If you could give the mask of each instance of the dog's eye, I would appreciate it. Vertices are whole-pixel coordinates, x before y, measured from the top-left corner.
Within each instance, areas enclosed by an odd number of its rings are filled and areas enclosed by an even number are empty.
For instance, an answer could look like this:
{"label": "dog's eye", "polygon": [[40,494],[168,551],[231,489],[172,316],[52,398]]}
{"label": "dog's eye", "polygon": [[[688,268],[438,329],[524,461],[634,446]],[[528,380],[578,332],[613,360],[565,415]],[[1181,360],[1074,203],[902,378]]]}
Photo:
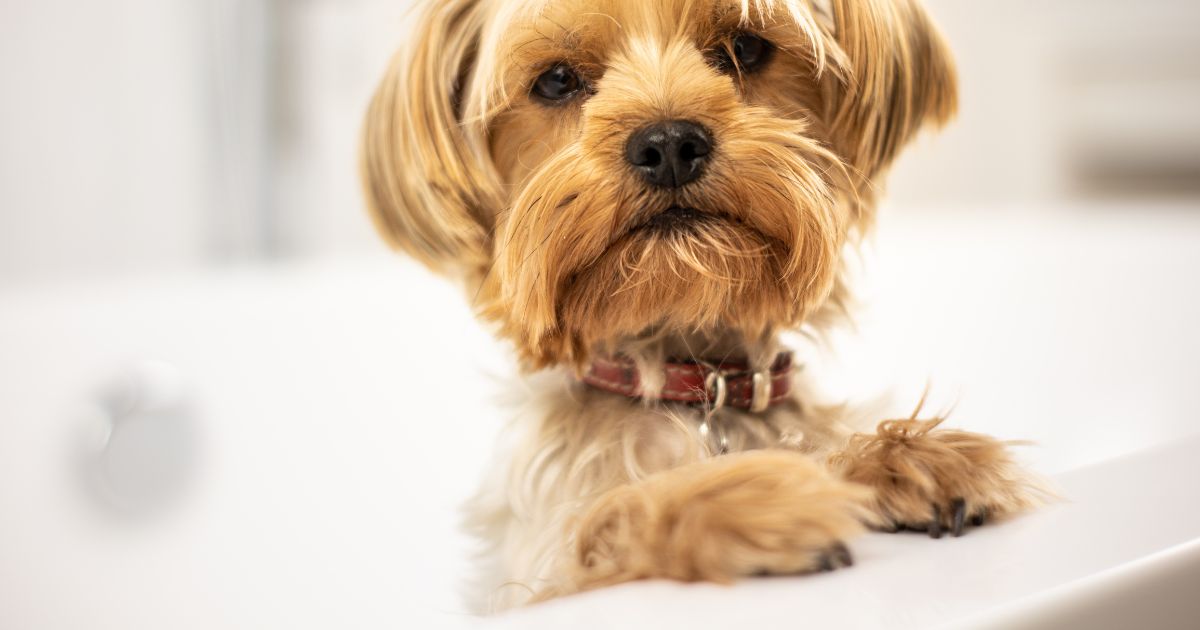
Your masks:
{"label": "dog's eye", "polygon": [[752,71],[764,64],[770,54],[770,44],[765,40],[756,36],[743,34],[735,38],[733,42],[733,50],[739,66],[745,71]]}
{"label": "dog's eye", "polygon": [[713,63],[719,69],[725,72],[739,71],[745,73],[751,73],[761,68],[769,59],[773,48],[770,42],[760,37],[749,34],[740,34],[735,37],[727,48],[723,47],[713,53]]}
{"label": "dog's eye", "polygon": [[582,86],[582,82],[576,72],[568,66],[559,63],[541,74],[534,83],[532,90],[533,94],[548,101],[561,101],[571,96],[580,90]]}

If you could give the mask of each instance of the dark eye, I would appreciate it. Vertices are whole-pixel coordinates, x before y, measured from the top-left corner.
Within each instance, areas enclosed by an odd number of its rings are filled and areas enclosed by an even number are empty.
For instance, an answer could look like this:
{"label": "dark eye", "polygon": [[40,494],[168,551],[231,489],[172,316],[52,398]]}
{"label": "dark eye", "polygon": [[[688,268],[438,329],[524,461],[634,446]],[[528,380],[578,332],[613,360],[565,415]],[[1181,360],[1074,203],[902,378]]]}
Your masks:
{"label": "dark eye", "polygon": [[733,50],[739,66],[745,71],[752,71],[764,64],[770,53],[770,44],[765,40],[756,36],[743,34],[736,37],[733,42]]}
{"label": "dark eye", "polygon": [[740,34],[733,39],[728,49],[723,48],[715,52],[714,64],[720,69],[727,72],[738,70],[744,73],[751,73],[761,68],[768,60],[773,49],[772,45],[765,39],[749,34]]}
{"label": "dark eye", "polygon": [[531,92],[538,97],[552,102],[564,100],[579,91],[582,86],[582,82],[576,72],[568,66],[559,63],[537,77]]}

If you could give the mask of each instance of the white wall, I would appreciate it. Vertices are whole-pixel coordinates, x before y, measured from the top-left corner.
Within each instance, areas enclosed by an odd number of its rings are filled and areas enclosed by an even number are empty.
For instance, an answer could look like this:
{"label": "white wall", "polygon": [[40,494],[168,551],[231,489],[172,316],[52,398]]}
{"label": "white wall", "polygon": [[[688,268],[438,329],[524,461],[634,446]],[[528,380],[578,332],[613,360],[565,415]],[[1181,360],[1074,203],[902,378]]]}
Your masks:
{"label": "white wall", "polygon": [[1200,3],[1190,0],[1053,0],[925,0],[950,41],[958,61],[961,83],[961,116],[944,133],[923,138],[898,164],[889,187],[895,204],[916,206],[1104,199],[1116,196],[1200,196],[1200,89]]}
{"label": "white wall", "polygon": [[411,13],[409,0],[319,0],[308,2],[284,2],[279,6],[277,29],[276,86],[273,159],[276,169],[273,191],[282,254],[289,255],[320,255],[341,254],[383,248],[361,202],[358,170],[359,133],[368,100],[408,28],[406,23]]}
{"label": "white wall", "polygon": [[205,253],[206,228],[202,213],[210,203],[204,115],[205,94],[198,80],[204,65],[198,54],[197,5],[185,0],[123,0],[84,2],[73,0],[25,0],[0,3],[0,183],[0,283],[20,278],[154,266],[185,265],[199,261]]}

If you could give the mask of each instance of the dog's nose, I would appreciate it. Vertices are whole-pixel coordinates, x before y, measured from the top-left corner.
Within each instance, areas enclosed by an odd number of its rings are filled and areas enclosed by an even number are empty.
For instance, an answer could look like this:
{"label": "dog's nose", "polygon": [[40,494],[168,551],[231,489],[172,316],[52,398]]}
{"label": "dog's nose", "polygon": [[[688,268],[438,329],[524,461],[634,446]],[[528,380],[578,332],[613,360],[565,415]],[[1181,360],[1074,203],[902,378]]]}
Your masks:
{"label": "dog's nose", "polygon": [[647,183],[657,187],[678,188],[701,177],[712,149],[711,135],[706,128],[693,121],[673,120],[652,124],[633,133],[627,142],[626,157],[628,161]]}

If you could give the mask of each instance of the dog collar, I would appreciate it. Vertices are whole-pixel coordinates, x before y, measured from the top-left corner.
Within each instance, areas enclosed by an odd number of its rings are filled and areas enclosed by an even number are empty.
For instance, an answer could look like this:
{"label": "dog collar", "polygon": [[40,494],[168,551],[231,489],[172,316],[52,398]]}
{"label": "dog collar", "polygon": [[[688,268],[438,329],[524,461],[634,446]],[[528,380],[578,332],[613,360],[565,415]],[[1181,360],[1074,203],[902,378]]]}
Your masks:
{"label": "dog collar", "polygon": [[[781,352],[767,371],[751,371],[745,362],[669,362],[664,365],[665,381],[657,400],[709,406],[713,411],[723,407],[733,407],[759,413],[787,398],[791,390],[792,356],[790,352]],[[639,370],[631,359],[621,356],[596,358],[581,380],[594,388],[632,398],[644,398]]]}

